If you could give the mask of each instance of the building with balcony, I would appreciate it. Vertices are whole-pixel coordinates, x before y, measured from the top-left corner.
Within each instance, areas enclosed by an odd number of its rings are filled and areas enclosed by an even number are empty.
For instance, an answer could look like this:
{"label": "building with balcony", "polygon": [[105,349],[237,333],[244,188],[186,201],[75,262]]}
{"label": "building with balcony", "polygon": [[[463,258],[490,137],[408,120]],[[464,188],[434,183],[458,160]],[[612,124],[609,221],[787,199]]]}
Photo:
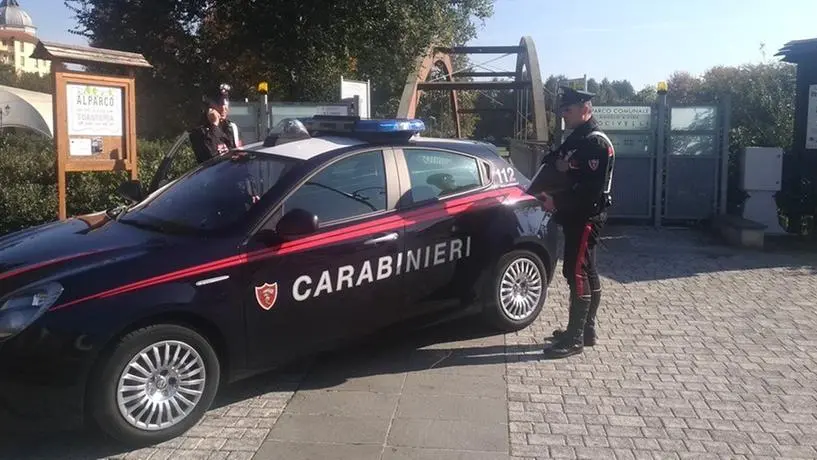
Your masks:
{"label": "building with balcony", "polygon": [[18,0],[1,0],[0,5],[0,64],[10,65],[19,73],[25,72],[38,74],[42,76],[50,73],[50,62],[39,59],[34,59],[30,57],[38,43],[36,35],[37,30],[30,15],[21,8]]}

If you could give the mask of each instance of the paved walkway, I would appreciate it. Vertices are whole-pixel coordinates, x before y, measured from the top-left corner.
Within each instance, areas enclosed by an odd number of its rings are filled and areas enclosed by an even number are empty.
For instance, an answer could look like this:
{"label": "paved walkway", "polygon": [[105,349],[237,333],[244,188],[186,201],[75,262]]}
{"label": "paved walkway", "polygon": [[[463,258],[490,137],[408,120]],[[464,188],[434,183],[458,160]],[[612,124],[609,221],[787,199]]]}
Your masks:
{"label": "paved walkway", "polygon": [[36,442],[0,439],[0,458],[46,458],[359,459],[512,459],[577,458],[605,459],[677,458],[817,458],[817,279],[817,254],[745,252],[714,245],[690,231],[618,229],[609,232],[599,253],[605,297],[600,316],[600,344],[583,355],[560,361],[540,361],[541,340],[566,320],[566,286],[557,277],[546,312],[533,327],[509,336],[490,335],[470,323],[448,326],[362,345],[283,372],[255,378],[227,391],[203,422],[183,437],[154,448],[128,453],[86,435],[53,436]]}

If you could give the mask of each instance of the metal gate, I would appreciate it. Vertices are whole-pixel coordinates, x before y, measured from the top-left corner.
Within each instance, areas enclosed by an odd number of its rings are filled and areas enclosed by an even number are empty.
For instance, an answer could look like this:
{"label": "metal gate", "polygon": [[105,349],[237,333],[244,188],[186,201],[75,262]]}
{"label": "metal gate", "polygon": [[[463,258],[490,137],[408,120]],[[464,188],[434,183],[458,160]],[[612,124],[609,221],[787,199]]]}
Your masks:
{"label": "metal gate", "polygon": [[610,219],[651,220],[657,227],[663,223],[704,220],[725,212],[726,203],[728,160],[729,104],[728,99],[721,104],[669,107],[663,96],[652,106],[640,106],[630,105],[594,107],[594,116],[611,139],[616,150],[616,164],[612,183],[613,205],[609,210]]}
{"label": "metal gate", "polygon": [[667,139],[666,173],[664,197],[663,218],[667,220],[700,220],[708,218],[718,213],[721,206],[721,190],[726,191],[725,177],[728,164],[728,154],[723,156],[724,150],[723,108],[716,106],[687,106],[669,108],[669,135]]}
{"label": "metal gate", "polygon": [[264,139],[266,132],[266,128],[264,124],[264,115],[266,111],[263,102],[236,102],[231,104],[230,108],[229,117],[239,127],[240,137],[244,145],[256,142]]}
{"label": "metal gate", "polygon": [[594,115],[601,127],[609,137],[615,148],[615,168],[612,180],[612,198],[614,204],[607,213],[612,218],[649,219],[652,215],[654,199],[653,195],[656,159],[655,137],[655,128],[657,124],[657,115],[651,106],[621,105],[623,106],[600,106],[594,108]]}

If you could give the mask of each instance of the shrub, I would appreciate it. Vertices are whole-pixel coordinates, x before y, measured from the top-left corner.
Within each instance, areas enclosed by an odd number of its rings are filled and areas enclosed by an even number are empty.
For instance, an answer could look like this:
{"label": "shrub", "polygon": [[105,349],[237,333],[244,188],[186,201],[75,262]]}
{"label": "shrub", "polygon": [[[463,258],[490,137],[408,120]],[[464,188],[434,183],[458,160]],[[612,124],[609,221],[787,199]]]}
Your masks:
{"label": "shrub", "polygon": [[[30,134],[0,135],[0,235],[21,229],[57,220],[58,212],[56,161],[52,139]],[[83,172],[67,174],[67,210],[69,216],[83,214],[111,208],[125,202],[116,193],[117,187],[130,176],[125,172]],[[172,147],[173,141],[140,140],[136,141],[139,158],[139,180],[149,184],[165,154]],[[177,173],[195,164],[190,161],[193,153],[183,154],[179,167],[173,168]]]}

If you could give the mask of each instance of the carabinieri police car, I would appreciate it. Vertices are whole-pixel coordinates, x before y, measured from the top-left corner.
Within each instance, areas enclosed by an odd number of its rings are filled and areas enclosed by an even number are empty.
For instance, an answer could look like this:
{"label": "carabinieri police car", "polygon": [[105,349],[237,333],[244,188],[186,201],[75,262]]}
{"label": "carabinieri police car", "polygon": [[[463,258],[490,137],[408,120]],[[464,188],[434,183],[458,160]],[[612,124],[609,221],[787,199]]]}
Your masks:
{"label": "carabinieri police car", "polygon": [[421,120],[364,120],[347,116],[286,120],[267,140],[237,149],[144,192],[136,181],[124,184],[119,192],[133,200],[127,207],[38,226],[0,238],[0,413],[20,421],[50,422],[51,415],[68,424],[90,421],[118,440],[142,446],[177,437],[197,423],[209,407],[219,386],[278,366],[299,357],[407,320],[473,313],[482,315],[502,331],[516,331],[532,323],[543,308],[557,259],[555,223],[537,200],[524,192],[529,181],[497,154],[493,145],[472,141],[423,138]]}

